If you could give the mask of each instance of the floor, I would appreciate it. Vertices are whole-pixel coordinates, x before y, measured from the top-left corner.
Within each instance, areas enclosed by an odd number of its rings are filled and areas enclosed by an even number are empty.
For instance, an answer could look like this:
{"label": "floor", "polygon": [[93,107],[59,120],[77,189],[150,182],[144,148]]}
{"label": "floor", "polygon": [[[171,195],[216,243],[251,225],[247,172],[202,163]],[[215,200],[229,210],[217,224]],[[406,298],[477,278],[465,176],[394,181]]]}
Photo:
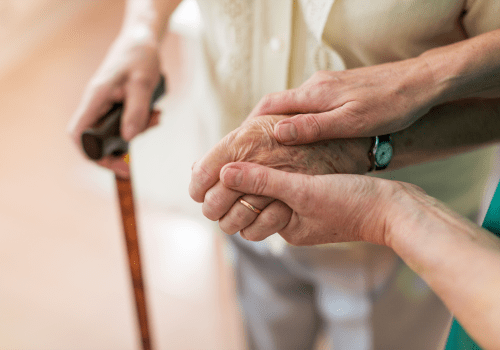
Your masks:
{"label": "floor", "polygon": [[[0,8],[0,18],[17,18],[0,25],[0,45],[5,48],[0,55],[0,350],[59,349],[127,350],[140,348],[125,250],[112,174],[95,166],[84,159],[70,141],[65,127],[76,107],[86,83],[99,64],[120,26],[124,1],[86,2],[71,0],[61,7],[53,0],[5,1]],[[230,268],[230,258],[214,225],[201,216],[198,204],[191,201],[187,193],[190,166],[213,140],[200,138],[194,130],[205,129],[196,118],[189,119],[185,104],[178,104],[189,77],[182,69],[189,40],[173,33],[166,40],[163,51],[176,53],[163,59],[169,79],[170,96],[161,102],[164,112],[161,125],[132,144],[132,159],[140,240],[145,271],[153,341],[157,349],[243,349],[241,324],[234,295],[234,286]]]}

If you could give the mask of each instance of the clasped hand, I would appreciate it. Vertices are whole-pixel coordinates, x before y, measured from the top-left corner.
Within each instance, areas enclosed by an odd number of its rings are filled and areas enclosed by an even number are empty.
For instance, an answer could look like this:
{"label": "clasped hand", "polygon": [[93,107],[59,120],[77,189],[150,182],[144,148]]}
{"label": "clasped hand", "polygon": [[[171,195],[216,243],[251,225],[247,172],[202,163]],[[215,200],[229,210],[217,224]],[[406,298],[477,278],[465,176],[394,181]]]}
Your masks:
{"label": "clasped hand", "polygon": [[[273,132],[275,124],[287,116],[269,115],[248,119],[243,125],[227,135],[200,160],[194,164],[189,191],[191,196],[195,201],[203,203],[202,208],[204,216],[214,221],[219,220],[219,225],[224,232],[233,234],[239,231],[244,238],[254,241],[261,240],[274,233],[282,231],[292,219],[292,209],[274,196],[269,196],[260,192],[265,185],[264,178],[255,178],[254,194],[246,194],[241,191],[227,187],[220,180],[221,169],[228,163],[239,162],[249,162],[290,173],[298,173],[314,175],[345,173],[354,174],[364,174],[370,167],[368,153],[371,143],[371,138],[341,139],[322,141],[305,145],[291,146],[282,145],[276,140]],[[263,211],[259,214],[248,209],[239,202],[239,197]]]}

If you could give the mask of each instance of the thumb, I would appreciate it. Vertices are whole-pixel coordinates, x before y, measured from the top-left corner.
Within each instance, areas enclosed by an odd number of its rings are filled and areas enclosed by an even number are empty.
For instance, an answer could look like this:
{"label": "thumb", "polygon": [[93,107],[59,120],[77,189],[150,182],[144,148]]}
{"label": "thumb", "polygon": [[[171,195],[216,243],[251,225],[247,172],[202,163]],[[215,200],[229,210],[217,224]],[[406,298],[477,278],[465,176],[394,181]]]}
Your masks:
{"label": "thumb", "polygon": [[341,107],[328,112],[313,114],[300,114],[293,117],[282,120],[275,125],[274,131],[274,135],[279,142],[286,145],[294,145],[305,144],[330,139],[356,137],[365,136],[358,133],[361,125],[356,118],[344,114]]}
{"label": "thumb", "polygon": [[238,162],[226,164],[221,170],[220,175],[221,182],[227,187],[247,194],[252,194],[271,197],[283,201],[291,207],[295,207],[297,203],[301,193],[308,193],[311,186],[310,180],[313,176],[307,175],[290,173],[251,163]]}

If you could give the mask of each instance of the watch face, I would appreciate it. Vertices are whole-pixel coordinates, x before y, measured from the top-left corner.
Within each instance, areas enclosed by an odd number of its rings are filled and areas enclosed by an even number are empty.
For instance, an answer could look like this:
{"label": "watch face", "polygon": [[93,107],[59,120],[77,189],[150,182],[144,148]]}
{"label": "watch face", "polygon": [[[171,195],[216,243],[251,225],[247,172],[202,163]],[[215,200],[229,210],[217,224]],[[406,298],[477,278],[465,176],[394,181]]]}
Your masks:
{"label": "watch face", "polygon": [[380,144],[379,143],[375,156],[375,160],[378,166],[384,166],[388,165],[392,158],[393,150],[392,146],[389,142],[385,142]]}

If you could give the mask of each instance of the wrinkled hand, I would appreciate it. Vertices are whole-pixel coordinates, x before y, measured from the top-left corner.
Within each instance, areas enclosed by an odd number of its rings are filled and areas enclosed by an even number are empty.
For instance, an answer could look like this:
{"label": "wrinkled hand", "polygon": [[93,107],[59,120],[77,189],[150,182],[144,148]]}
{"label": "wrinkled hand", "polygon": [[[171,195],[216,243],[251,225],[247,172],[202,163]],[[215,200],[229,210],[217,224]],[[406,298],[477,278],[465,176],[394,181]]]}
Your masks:
{"label": "wrinkled hand", "polygon": [[[226,187],[239,192],[272,197],[284,202],[293,211],[289,222],[277,232],[290,244],[299,246],[352,241],[364,241],[387,246],[392,223],[398,222],[398,208],[395,199],[401,192],[423,192],[415,186],[407,184],[359,175],[323,175],[313,176],[289,173],[250,163],[232,163],[224,166],[220,174],[221,181]],[[253,239],[247,235],[247,239]]]}
{"label": "wrinkled hand", "polygon": [[433,77],[425,61],[417,58],[374,66],[342,71],[319,71],[298,88],[266,95],[257,105],[248,118],[270,114],[279,114],[296,115],[277,124],[274,130],[276,139],[287,145],[308,143],[320,140],[339,138],[373,136],[395,132],[404,129],[428,112],[431,107],[436,103],[439,92],[432,81]]}
{"label": "wrinkled hand", "polygon": [[[122,137],[128,141],[147,128],[157,124],[159,112],[151,114],[149,110],[150,101],[155,87],[159,81],[160,75],[160,63],[158,53],[158,44],[145,33],[131,33],[123,32],[115,41],[103,62],[87,86],[81,101],[68,127],[71,136],[76,145],[81,149],[81,135],[84,130],[94,125],[96,121],[108,111],[115,102],[124,102],[124,110],[121,122],[121,129]],[[129,175],[128,164],[119,157],[107,157],[97,162],[97,163],[112,170],[125,178]]]}
{"label": "wrinkled hand", "polygon": [[192,177],[189,190],[192,198],[198,202],[203,202],[202,210],[204,215],[211,220],[219,220],[219,225],[224,232],[231,234],[241,231],[242,236],[254,240],[260,240],[276,232],[285,226],[291,214],[291,210],[281,202],[268,197],[248,195],[242,198],[259,209],[267,208],[259,215],[250,210],[237,201],[244,193],[229,189],[219,182],[219,172],[225,164],[233,162],[253,162],[288,172],[310,174],[354,173],[361,174],[366,172],[370,166],[368,154],[372,139],[366,138],[330,140],[307,145],[293,146],[285,146],[277,142],[273,134],[274,124],[287,116],[270,115],[247,120],[243,125],[226,136],[199,161],[193,167]]}

